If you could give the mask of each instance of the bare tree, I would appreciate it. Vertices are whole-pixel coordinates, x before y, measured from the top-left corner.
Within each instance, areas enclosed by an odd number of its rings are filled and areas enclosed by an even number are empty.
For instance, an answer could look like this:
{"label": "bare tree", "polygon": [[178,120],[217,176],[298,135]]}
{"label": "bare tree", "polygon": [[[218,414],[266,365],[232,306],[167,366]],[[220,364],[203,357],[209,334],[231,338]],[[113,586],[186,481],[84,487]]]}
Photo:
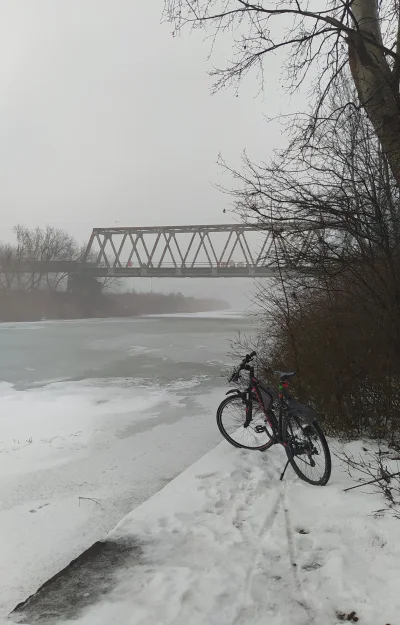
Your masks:
{"label": "bare tree", "polygon": [[50,290],[57,290],[67,276],[67,272],[49,272],[48,263],[52,261],[71,261],[79,259],[79,249],[75,239],[64,230],[51,227],[31,229],[19,224],[15,229],[20,261],[26,264],[27,270],[24,274],[23,288],[27,290],[34,290],[44,286]]}
{"label": "bare tree", "polygon": [[[263,309],[267,311],[273,327],[266,333],[275,340],[267,348],[266,368],[293,367],[299,369],[305,397],[314,401],[333,427],[351,434],[381,436],[392,442],[400,440],[400,193],[386,157],[364,111],[348,109],[343,112],[340,123],[332,119],[316,129],[313,143],[305,148],[300,139],[271,163],[256,165],[246,158],[241,172],[232,172],[238,183],[233,195],[237,209],[245,220],[255,222],[262,228],[270,228],[282,244],[275,249],[284,251],[276,257],[281,267],[293,271],[281,283],[281,293],[273,294],[264,287],[259,296]],[[341,106],[352,84],[342,80],[339,91],[328,98],[331,108]],[[281,225],[292,227],[288,235]]]}
{"label": "bare tree", "polygon": [[400,519],[400,467],[399,463],[400,457],[399,453],[393,450],[386,448],[379,440],[377,445],[374,449],[362,448],[363,453],[357,456],[344,449],[335,453],[347,471],[350,477],[357,480],[356,484],[344,490],[347,491],[362,487],[364,492],[365,487],[369,487],[366,492],[370,492],[374,493],[378,487],[384,498],[385,503],[385,507],[373,512],[377,516],[381,516],[387,513],[392,514],[395,518]]}
{"label": "bare tree", "polygon": [[97,278],[97,281],[100,283],[102,292],[114,292],[114,291],[119,289],[121,282],[121,281],[118,277],[108,276],[107,277]]}
{"label": "bare tree", "polygon": [[[29,228],[19,224],[14,229],[17,241],[16,245],[0,245],[0,288],[4,290],[26,290],[30,291],[44,289],[55,291],[66,288],[66,281],[70,271],[51,268],[51,263],[58,260],[62,263],[82,262],[86,248],[80,248],[75,239],[64,230],[48,226],[44,228]],[[116,287],[119,282],[117,278],[110,276],[97,280],[101,287],[101,291],[109,291]]]}
{"label": "bare tree", "polygon": [[[220,34],[230,32],[233,38],[233,57],[226,67],[213,71],[215,90],[239,82],[250,70],[257,69],[264,81],[264,58],[268,53],[282,49],[287,51],[285,66],[289,87],[292,91],[298,88],[312,68],[315,104],[304,131],[305,143],[327,116],[339,119],[344,108],[361,106],[366,112],[381,145],[396,182],[400,187],[400,102],[399,91],[400,69],[400,9],[397,0],[262,0],[256,2],[241,0],[164,0],[164,17],[173,24],[176,33],[186,26],[208,30],[214,38]],[[339,110],[325,109],[327,94],[336,88],[341,74],[348,65],[350,67],[352,78],[359,97],[342,105]]]}
{"label": "bare tree", "polygon": [[[305,147],[300,137],[292,142],[287,150],[278,154],[269,163],[255,164],[244,154],[242,171],[233,170],[221,160],[221,164],[237,180],[237,189],[227,191],[233,196],[237,210],[245,221],[254,221],[261,227],[272,227],[275,235],[283,240],[284,262],[306,268],[309,274],[315,268],[317,275],[321,275],[321,269],[336,273],[351,266],[356,270],[353,260],[371,261],[376,268],[383,263],[394,264],[400,242],[400,193],[384,152],[365,113],[361,109],[343,111],[340,122],[328,120],[316,129],[312,143]],[[351,84],[344,73],[340,79],[339,90],[327,99],[331,109],[341,108],[351,96]]]}
{"label": "bare tree", "polygon": [[8,244],[0,244],[0,289],[9,291],[19,287],[20,275],[18,271],[18,266],[21,260],[21,250],[19,246]]}

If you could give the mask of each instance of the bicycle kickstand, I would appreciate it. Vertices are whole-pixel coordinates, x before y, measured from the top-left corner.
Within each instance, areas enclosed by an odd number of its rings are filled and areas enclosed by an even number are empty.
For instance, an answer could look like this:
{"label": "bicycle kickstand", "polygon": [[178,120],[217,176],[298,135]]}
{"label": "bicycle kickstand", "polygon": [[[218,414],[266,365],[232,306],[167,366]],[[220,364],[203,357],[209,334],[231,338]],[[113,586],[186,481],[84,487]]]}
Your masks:
{"label": "bicycle kickstand", "polygon": [[289,464],[289,460],[287,460],[287,462],[282,473],[280,477],[280,481],[282,481],[286,471]]}

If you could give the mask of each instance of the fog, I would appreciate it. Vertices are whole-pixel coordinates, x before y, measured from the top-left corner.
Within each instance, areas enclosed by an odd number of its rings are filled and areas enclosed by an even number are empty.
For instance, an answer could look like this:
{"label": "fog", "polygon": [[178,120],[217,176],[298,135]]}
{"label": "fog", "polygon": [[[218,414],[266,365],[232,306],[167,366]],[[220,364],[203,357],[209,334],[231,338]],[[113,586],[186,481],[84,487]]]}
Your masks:
{"label": "fog", "polygon": [[[280,93],[280,56],[268,58],[265,93],[260,95],[256,77],[247,79],[238,93],[229,90],[210,96],[211,81],[206,72],[214,66],[226,62],[230,48],[230,38],[219,39],[209,60],[210,43],[197,33],[174,38],[170,24],[160,24],[163,0],[142,1],[76,0],[55,4],[53,0],[21,0],[17,2],[0,0],[0,79],[3,96],[0,103],[0,201],[3,209],[0,227],[0,241],[12,241],[12,227],[20,222],[30,227],[50,225],[65,228],[82,243],[88,241],[92,227],[190,224],[231,222],[236,219],[230,212],[230,197],[220,192],[215,185],[232,186],[232,179],[224,176],[216,163],[219,152],[232,166],[238,166],[244,148],[253,158],[269,158],[274,147],[283,146],[282,129],[278,123],[265,121],[290,105],[287,94]],[[152,287],[199,295],[219,295],[230,300],[233,307],[243,307],[252,282],[187,280],[154,282]]]}
{"label": "fog", "polygon": [[186,295],[198,297],[205,297],[207,296],[228,301],[232,309],[238,311],[248,310],[254,306],[254,296],[261,282],[267,289],[274,280],[269,278],[261,280],[237,278],[210,278],[204,279],[200,278],[152,279],[138,278],[121,280],[119,288],[123,290],[133,288],[138,291],[156,291],[165,293],[179,291]]}

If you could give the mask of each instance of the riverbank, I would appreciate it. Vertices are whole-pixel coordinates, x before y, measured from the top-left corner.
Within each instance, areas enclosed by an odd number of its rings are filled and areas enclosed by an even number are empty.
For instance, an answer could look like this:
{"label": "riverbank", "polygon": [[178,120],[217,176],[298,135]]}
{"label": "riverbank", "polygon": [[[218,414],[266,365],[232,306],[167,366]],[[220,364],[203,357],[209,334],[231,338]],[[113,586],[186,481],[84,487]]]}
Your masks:
{"label": "riverbank", "polygon": [[[45,585],[11,615],[13,622],[67,625],[108,625],[112,623],[143,625],[154,623],[165,625],[204,625],[210,623],[250,625],[311,625],[339,625],[345,621],[369,625],[396,624],[400,606],[397,580],[400,567],[400,553],[397,547],[398,521],[389,515],[374,516],[373,511],[382,507],[383,501],[378,491],[367,495],[359,490],[347,493],[342,490],[354,484],[335,457],[332,478],[328,486],[319,489],[300,481],[289,468],[283,483],[278,479],[286,459],[283,450],[277,447],[263,455],[236,449],[223,442],[125,517],[104,539],[96,543]],[[348,452],[359,455],[367,443],[359,441],[344,445]],[[332,449],[338,448],[338,441],[331,441]]]}
{"label": "riverbank", "polygon": [[128,293],[111,293],[92,295],[86,295],[68,292],[36,291],[0,291],[0,322],[17,322],[38,321],[43,319],[60,320],[114,317],[128,317],[146,314],[203,312],[217,310],[225,310],[229,308],[228,303],[221,300],[186,297],[179,293],[173,293],[169,294],[132,292]]}

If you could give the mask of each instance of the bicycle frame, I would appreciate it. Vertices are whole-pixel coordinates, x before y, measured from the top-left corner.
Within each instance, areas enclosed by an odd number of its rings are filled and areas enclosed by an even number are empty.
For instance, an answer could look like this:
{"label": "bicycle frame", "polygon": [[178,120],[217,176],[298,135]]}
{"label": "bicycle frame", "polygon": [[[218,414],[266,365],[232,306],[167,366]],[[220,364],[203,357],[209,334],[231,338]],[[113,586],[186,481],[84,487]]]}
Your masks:
{"label": "bicycle frame", "polygon": [[[255,375],[255,369],[253,365],[249,363],[255,352],[245,358],[238,369],[232,376],[230,381],[238,381],[240,372],[244,370],[249,372],[249,384],[245,391],[241,391],[238,389],[232,389],[226,393],[229,394],[234,393],[241,397],[246,407],[246,417],[244,425],[245,428],[249,427],[253,417],[252,411],[254,399],[258,402],[272,431],[272,443],[279,443],[287,448],[286,433],[286,424],[285,413],[288,409],[294,411],[301,412],[302,418],[311,423],[316,422],[316,417],[312,410],[294,401],[288,392],[289,382],[288,378],[283,374],[278,385],[278,402],[274,401],[274,395],[272,390],[259,381]],[[271,399],[270,405],[266,408],[262,397],[263,392],[269,394]],[[275,408],[278,403],[278,414],[275,413]],[[256,426],[256,429],[261,428],[264,426]]]}
{"label": "bicycle frame", "polygon": [[[284,421],[283,417],[284,399],[290,397],[287,390],[289,384],[287,380],[282,381],[278,386],[278,405],[279,407],[278,418],[273,410],[266,410],[262,399],[261,392],[260,383],[254,373],[254,366],[250,365],[246,365],[242,368],[249,372],[249,384],[245,391],[241,391],[238,389],[232,389],[226,394],[231,394],[235,393],[241,396],[246,406],[246,419],[244,425],[245,429],[249,426],[252,420],[252,412],[253,406],[251,397],[255,397],[261,408],[269,425],[272,429],[273,435],[273,442],[285,445],[284,436]],[[270,409],[274,404],[273,395],[271,393],[271,400]]]}

